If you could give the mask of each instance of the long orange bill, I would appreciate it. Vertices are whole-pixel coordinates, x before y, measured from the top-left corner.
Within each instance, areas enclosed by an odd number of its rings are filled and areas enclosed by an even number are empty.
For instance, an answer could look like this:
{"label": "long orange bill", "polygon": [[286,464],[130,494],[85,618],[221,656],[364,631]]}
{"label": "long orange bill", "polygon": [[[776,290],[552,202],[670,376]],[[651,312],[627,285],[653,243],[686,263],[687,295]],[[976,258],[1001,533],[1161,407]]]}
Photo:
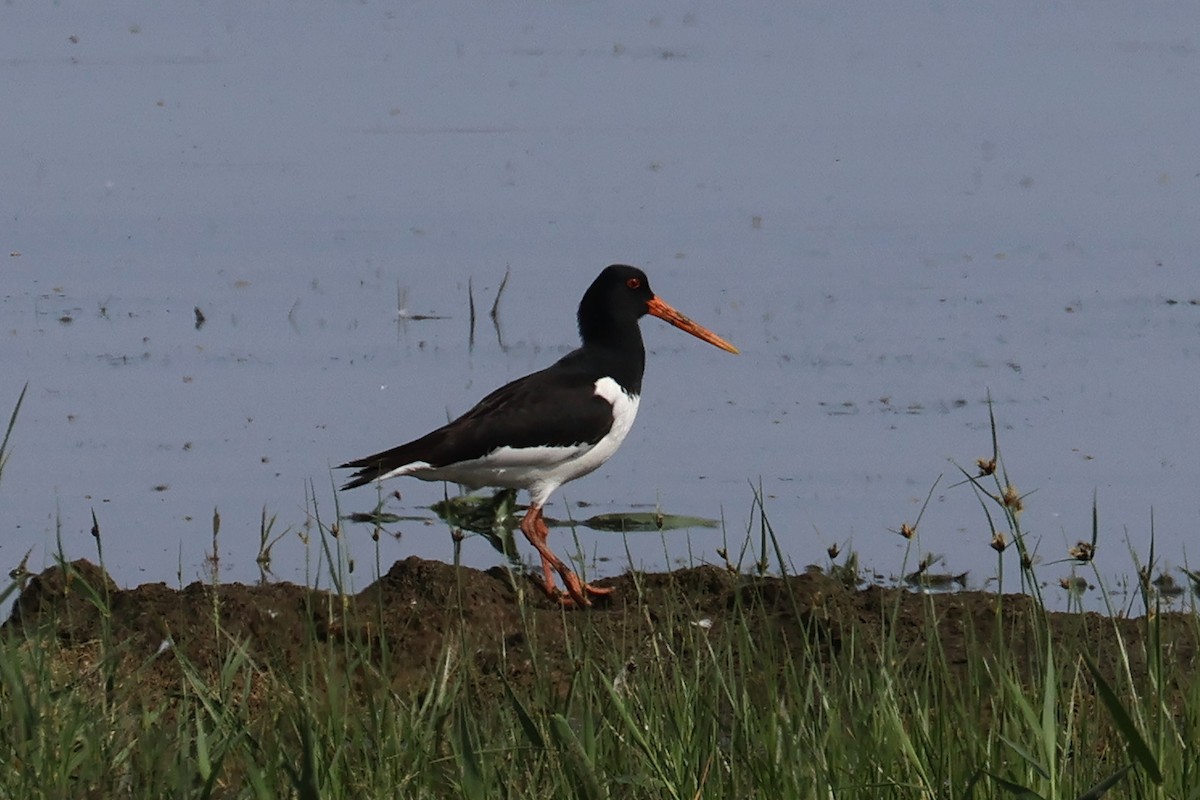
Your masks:
{"label": "long orange bill", "polygon": [[734,354],[740,353],[737,348],[713,332],[701,326],[679,312],[656,296],[648,302],[648,313],[663,320],[676,327],[719,348]]}

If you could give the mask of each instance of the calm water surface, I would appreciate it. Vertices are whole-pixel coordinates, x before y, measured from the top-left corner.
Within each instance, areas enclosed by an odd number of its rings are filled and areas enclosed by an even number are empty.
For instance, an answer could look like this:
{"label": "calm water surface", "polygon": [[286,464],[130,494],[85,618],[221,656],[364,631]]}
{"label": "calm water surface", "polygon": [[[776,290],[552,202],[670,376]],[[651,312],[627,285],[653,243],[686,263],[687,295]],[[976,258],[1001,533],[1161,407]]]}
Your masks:
{"label": "calm water surface", "polygon": [[[68,556],[93,556],[92,511],[100,522],[106,565],[122,583],[203,578],[217,508],[222,578],[254,580],[261,512],[275,518],[274,574],[299,581],[316,571],[315,509],[327,523],[335,516],[332,465],[423,434],[503,382],[547,365],[576,345],[574,306],[602,266],[619,260],[645,267],[658,294],[743,349],[733,358],[649,318],[642,324],[650,356],[639,422],[618,455],[600,471],[562,489],[550,510],[555,517],[651,508],[724,520],[725,528],[628,537],[579,531],[580,546],[599,574],[642,568],[711,561],[755,527],[757,487],[788,558],[802,568],[836,542],[886,577],[907,568],[900,525],[913,522],[939,475],[907,566],[929,551],[979,587],[997,570],[986,517],[956,468],[990,453],[989,392],[1008,472],[1027,500],[1023,519],[1052,585],[1072,572],[1065,550],[1090,534],[1093,496],[1100,507],[1100,575],[1115,584],[1148,552],[1151,522],[1164,569],[1186,565],[1199,515],[1196,399],[1200,381],[1199,188],[1193,145],[1200,126],[1197,10],[1096,9],[1086,17],[1020,2],[947,10],[657,3],[614,18],[587,6],[190,5],[167,11],[147,2],[105,7],[66,3],[0,9],[0,100],[5,108],[0,291],[0,408],[6,414],[29,383],[0,487],[0,567],[50,564],[59,537]],[[406,521],[379,542],[382,566],[410,554],[450,560],[451,534],[438,522]],[[442,485],[397,481],[389,509],[429,520]],[[349,527],[344,541],[365,584],[376,556],[367,528]],[[482,568],[498,562],[486,542],[467,539],[462,558]],[[374,493],[340,495],[341,511],[370,510]],[[507,270],[496,331],[485,315]],[[468,285],[482,318],[469,343]]]}

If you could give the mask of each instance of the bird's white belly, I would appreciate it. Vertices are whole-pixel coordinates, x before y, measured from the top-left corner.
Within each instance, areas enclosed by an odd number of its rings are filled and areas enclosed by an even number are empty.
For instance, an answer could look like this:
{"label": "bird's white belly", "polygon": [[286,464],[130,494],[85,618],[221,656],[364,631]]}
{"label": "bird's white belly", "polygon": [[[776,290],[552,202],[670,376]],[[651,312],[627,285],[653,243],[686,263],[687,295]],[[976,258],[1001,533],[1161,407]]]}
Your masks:
{"label": "bird's white belly", "polygon": [[631,429],[639,404],[639,396],[627,394],[612,378],[602,378],[595,383],[595,394],[612,404],[613,422],[607,434],[593,445],[584,443],[568,446],[543,446],[522,448],[500,447],[483,457],[434,469],[426,463],[414,463],[394,471],[387,476],[406,474],[426,480],[443,480],[462,484],[473,488],[492,487],[528,489],[533,503],[542,506],[553,491],[563,484],[594,471],[614,454]]}

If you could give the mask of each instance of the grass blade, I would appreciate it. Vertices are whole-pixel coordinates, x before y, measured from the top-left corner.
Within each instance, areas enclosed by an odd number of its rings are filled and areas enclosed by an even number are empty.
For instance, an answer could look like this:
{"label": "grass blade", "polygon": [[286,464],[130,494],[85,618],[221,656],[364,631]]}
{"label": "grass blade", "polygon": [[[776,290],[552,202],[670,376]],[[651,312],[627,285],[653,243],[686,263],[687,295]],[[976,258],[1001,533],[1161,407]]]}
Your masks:
{"label": "grass blade", "polygon": [[1009,738],[1001,734],[997,734],[998,738],[1025,761],[1039,776],[1046,780],[1050,780],[1050,775],[1046,768],[1027,750]]}
{"label": "grass blade", "polygon": [[1086,792],[1079,796],[1078,800],[1099,800],[1107,791],[1110,788],[1123,779],[1133,766],[1132,764],[1127,764],[1091,788]]}
{"label": "grass blade", "polygon": [[484,783],[482,765],[468,728],[467,713],[458,713],[455,727],[456,739],[456,749],[461,770],[461,787],[465,798],[480,799],[487,796]]}
{"label": "grass blade", "polygon": [[1111,687],[1104,678],[1092,658],[1085,653],[1082,657],[1095,682],[1097,691],[1113,719],[1115,725],[1125,739],[1129,753],[1133,760],[1144,769],[1153,783],[1160,786],[1164,780],[1157,761],[1146,742],[1138,730],[1133,720]]}
{"label": "grass blade", "polygon": [[581,794],[590,800],[600,800],[606,796],[602,788],[592,762],[566,718],[556,712],[551,719],[553,732],[555,739],[563,753],[569,766],[575,777]]}
{"label": "grass blade", "polygon": [[504,679],[503,684],[511,705],[516,715],[519,723],[527,739],[534,748],[540,750],[545,749],[545,741],[538,727],[523,704],[513,691],[508,680]]}
{"label": "grass blade", "polygon": [[10,454],[8,450],[9,441],[15,425],[17,418],[28,388],[28,383],[26,382],[22,389],[20,394],[11,414],[3,439],[0,443],[0,479],[2,479],[4,469]]}
{"label": "grass blade", "polygon": [[992,773],[988,772],[986,774],[1004,791],[1014,796],[1022,798],[1029,798],[1032,800],[1047,800],[1042,795],[1031,789],[1022,785],[1006,779]]}

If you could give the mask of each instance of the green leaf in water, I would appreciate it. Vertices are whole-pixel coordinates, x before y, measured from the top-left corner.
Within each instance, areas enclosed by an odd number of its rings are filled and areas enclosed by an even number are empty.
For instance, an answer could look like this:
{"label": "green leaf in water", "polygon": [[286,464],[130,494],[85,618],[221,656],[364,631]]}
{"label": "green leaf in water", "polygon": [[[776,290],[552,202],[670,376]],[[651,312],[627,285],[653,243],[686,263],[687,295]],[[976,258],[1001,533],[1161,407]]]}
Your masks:
{"label": "green leaf in water", "polygon": [[593,530],[615,532],[651,532],[689,528],[714,528],[718,526],[718,521],[699,517],[649,512],[619,512],[597,515],[584,520],[581,524]]}

